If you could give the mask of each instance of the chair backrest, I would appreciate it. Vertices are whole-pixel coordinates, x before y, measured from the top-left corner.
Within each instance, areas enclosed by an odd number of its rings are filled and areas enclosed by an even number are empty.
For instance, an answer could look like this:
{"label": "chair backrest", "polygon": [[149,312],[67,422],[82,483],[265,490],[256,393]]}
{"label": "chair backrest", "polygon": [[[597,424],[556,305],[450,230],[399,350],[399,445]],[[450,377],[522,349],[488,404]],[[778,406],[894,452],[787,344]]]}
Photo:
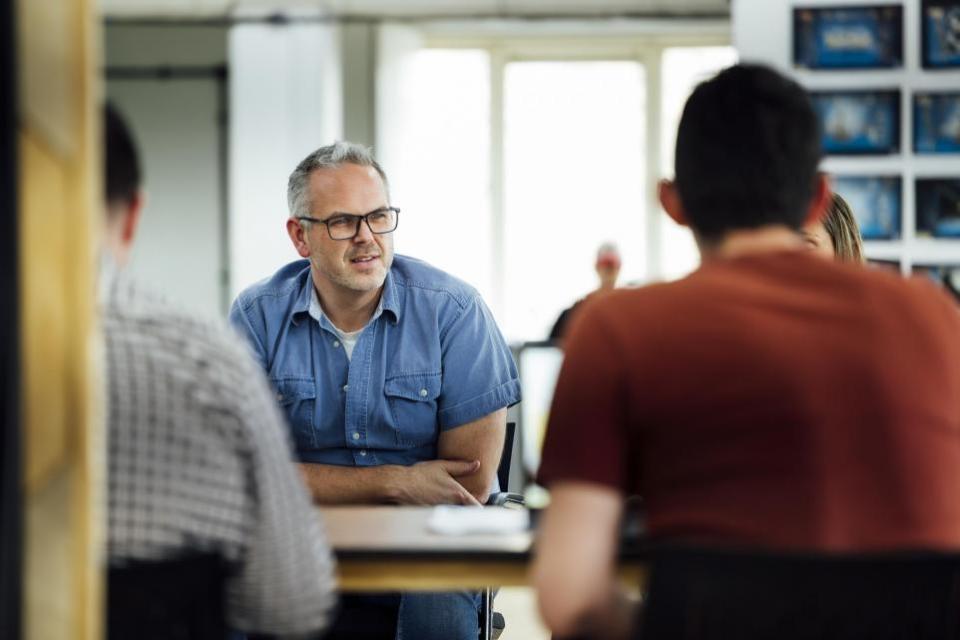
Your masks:
{"label": "chair backrest", "polygon": [[509,490],[508,488],[515,436],[516,426],[516,422],[507,422],[506,426],[504,446],[497,472],[499,487],[500,492],[505,492]]}
{"label": "chair backrest", "polygon": [[224,639],[227,633],[223,606],[226,569],[221,557],[211,554],[166,561],[130,563],[109,568],[107,590],[107,633],[109,640],[123,640],[134,638],[141,640],[175,639],[180,640],[209,639]]}
{"label": "chair backrest", "polygon": [[717,638],[799,640],[829,639],[858,640],[956,640],[960,635],[960,556],[923,552],[859,555],[763,554],[682,549],[656,550],[652,555],[650,586],[637,636],[646,640],[676,639],[693,640]]}

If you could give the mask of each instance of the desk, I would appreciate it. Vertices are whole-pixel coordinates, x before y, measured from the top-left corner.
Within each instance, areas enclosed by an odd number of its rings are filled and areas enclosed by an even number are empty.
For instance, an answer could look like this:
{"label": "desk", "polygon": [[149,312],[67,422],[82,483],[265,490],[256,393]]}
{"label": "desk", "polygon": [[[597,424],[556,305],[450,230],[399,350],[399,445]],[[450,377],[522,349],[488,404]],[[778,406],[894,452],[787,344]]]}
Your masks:
{"label": "desk", "polygon": [[[432,512],[431,507],[404,507],[386,506],[364,507],[320,507],[328,538],[337,557],[340,590],[347,591],[481,589],[488,586],[525,586],[530,583],[527,576],[534,534],[530,531],[508,534],[475,534],[459,536],[439,535],[428,531],[426,524]],[[626,552],[621,563],[621,576],[626,583],[634,586],[642,584],[645,576],[642,553]]]}

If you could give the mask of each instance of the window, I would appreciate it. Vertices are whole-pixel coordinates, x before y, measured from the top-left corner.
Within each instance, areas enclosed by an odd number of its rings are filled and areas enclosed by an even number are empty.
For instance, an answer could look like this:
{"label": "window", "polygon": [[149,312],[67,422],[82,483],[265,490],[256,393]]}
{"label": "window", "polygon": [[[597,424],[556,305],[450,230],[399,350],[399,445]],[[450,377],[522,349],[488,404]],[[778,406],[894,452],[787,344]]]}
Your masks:
{"label": "window", "polygon": [[379,131],[378,146],[389,154],[394,203],[403,208],[396,250],[424,259],[478,287],[510,342],[544,340],[559,312],[597,287],[593,256],[601,242],[615,241],[624,257],[619,284],[641,284],[652,280],[681,277],[697,266],[698,258],[690,233],[669,221],[656,204],[656,180],[671,175],[675,129],[686,97],[698,81],[736,60],[722,33],[701,37],[538,39],[503,37],[463,39],[446,32],[435,38],[423,33],[399,65],[399,55],[381,46],[381,71],[385,60],[390,61],[391,91],[378,97],[378,109],[391,108],[397,116]]}
{"label": "window", "polygon": [[493,268],[491,260],[490,129],[489,54],[480,50],[421,49],[414,54],[399,97],[409,107],[393,142],[402,152],[403,162],[387,168],[391,182],[392,200],[401,210],[395,250],[427,261],[471,283],[489,301],[493,288]]}
{"label": "window", "polygon": [[[660,171],[664,177],[673,175],[676,134],[685,101],[697,84],[737,61],[736,51],[731,47],[674,47],[663,50],[661,73],[663,79],[661,99],[662,103],[660,136],[661,140]],[[661,251],[660,276],[665,279],[675,279],[687,274],[699,265],[699,255],[691,233],[671,220],[661,211],[660,240]]]}
{"label": "window", "polygon": [[506,65],[504,81],[504,264],[507,275],[502,319],[507,335],[515,339],[545,339],[560,310],[597,287],[593,258],[600,243],[617,241],[623,257],[620,281],[639,281],[646,278],[644,152],[645,92],[643,67],[637,62],[615,61],[584,62],[516,62]]}

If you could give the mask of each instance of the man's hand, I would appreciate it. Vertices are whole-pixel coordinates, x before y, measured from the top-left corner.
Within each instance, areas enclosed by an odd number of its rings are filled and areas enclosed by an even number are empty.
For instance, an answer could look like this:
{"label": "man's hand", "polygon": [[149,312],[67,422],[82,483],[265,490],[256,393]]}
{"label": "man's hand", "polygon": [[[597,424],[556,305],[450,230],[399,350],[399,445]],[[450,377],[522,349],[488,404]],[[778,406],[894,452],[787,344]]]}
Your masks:
{"label": "man's hand", "polygon": [[418,463],[408,467],[395,467],[397,474],[391,479],[392,501],[400,504],[415,505],[435,505],[439,504],[480,505],[477,500],[456,478],[473,474],[479,470],[480,461],[433,460]]}

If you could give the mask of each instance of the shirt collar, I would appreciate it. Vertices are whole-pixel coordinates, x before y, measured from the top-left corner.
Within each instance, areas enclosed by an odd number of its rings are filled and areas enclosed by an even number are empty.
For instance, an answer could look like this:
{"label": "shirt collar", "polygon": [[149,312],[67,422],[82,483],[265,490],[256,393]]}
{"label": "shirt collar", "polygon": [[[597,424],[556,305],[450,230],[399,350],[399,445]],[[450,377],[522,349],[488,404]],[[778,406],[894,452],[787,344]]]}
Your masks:
{"label": "shirt collar", "polygon": [[293,307],[291,318],[294,325],[298,324],[300,316],[304,314],[308,314],[310,310],[312,296],[314,289],[310,267],[308,263],[302,285]]}
{"label": "shirt collar", "polygon": [[394,324],[400,321],[400,305],[398,299],[397,285],[394,279],[392,267],[388,272],[384,282],[384,286],[379,306],[379,311],[387,311],[392,315]]}
{"label": "shirt collar", "polygon": [[[308,267],[304,286],[298,295],[293,311],[294,324],[296,324],[298,316],[302,314],[307,314],[319,323],[324,316],[317,293],[312,281],[312,274]],[[391,269],[387,272],[380,301],[372,319],[379,317],[385,311],[389,313],[395,325],[400,319],[400,306],[398,300],[397,288]]]}
{"label": "shirt collar", "polygon": [[119,274],[119,268],[109,251],[103,250],[100,255],[99,264],[99,269],[97,283],[97,290],[98,300],[102,302],[108,298],[111,289]]}

